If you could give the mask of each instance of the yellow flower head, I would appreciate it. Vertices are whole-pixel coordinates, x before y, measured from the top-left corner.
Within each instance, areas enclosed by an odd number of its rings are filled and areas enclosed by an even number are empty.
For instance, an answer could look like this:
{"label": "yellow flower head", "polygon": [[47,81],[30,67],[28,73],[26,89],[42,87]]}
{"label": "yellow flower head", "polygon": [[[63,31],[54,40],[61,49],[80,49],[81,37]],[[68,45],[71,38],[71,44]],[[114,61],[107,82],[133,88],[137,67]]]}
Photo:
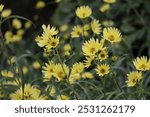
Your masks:
{"label": "yellow flower head", "polygon": [[83,31],[82,27],[78,25],[78,26],[73,27],[73,31],[71,33],[72,38],[76,38],[82,36],[83,35]]}
{"label": "yellow flower head", "polygon": [[84,68],[84,64],[81,62],[77,63],[73,64],[73,65],[72,69],[71,74],[77,74],[78,73],[79,75],[82,71],[83,73]]}
{"label": "yellow flower head", "polygon": [[103,38],[107,40],[112,43],[119,43],[120,42],[122,37],[121,38],[121,33],[120,32],[117,28],[109,27],[107,29],[106,27],[103,31]]}
{"label": "yellow flower head", "polygon": [[106,3],[107,3],[111,4],[116,2],[116,0],[102,0]]}
{"label": "yellow flower head", "polygon": [[150,70],[150,58],[148,61],[148,58],[144,56],[142,57],[138,57],[133,61],[134,65],[135,66],[137,70],[143,71]]}
{"label": "yellow flower head", "polygon": [[34,61],[32,65],[34,69],[40,69],[41,67],[40,63],[37,61],[35,61],[35,63]]}
{"label": "yellow flower head", "polygon": [[110,27],[114,25],[114,22],[110,20],[105,20],[102,22],[102,26],[103,25],[106,27]]}
{"label": "yellow flower head", "polygon": [[127,74],[128,78],[127,82],[126,80],[128,87],[132,87],[136,85],[136,83],[138,83],[142,78],[142,73],[137,71],[132,71],[134,72],[129,72],[131,73]]}
{"label": "yellow flower head", "polygon": [[22,92],[22,87],[21,87],[15,92],[11,94],[10,93],[10,98],[13,100],[23,100],[21,99],[28,100],[41,100],[45,98],[41,95],[41,91],[35,87],[30,85],[31,84],[25,84],[24,89],[24,95]]}
{"label": "yellow flower head", "polygon": [[69,100],[69,97],[65,95],[59,95],[57,98],[57,100]]}
{"label": "yellow flower head", "polygon": [[42,26],[43,30],[43,36],[45,33],[45,37],[48,37],[53,36],[58,34],[58,29],[57,31],[56,27],[50,27],[50,26],[49,24],[46,28],[46,25],[43,24]]}
{"label": "yellow flower head", "polygon": [[20,29],[22,26],[21,21],[17,19],[13,19],[12,24],[12,26],[16,29]]}
{"label": "yellow flower head", "polygon": [[84,60],[84,64],[86,68],[90,67],[92,63],[93,59],[94,61],[94,56],[90,57],[86,57],[86,60]]}
{"label": "yellow flower head", "polygon": [[110,9],[110,5],[108,4],[104,4],[98,9],[102,12],[106,12]]}
{"label": "yellow flower head", "polygon": [[4,7],[4,5],[2,4],[0,4],[0,12],[2,12]]}
{"label": "yellow flower head", "polygon": [[98,55],[98,59],[101,61],[106,60],[108,57],[108,52],[105,50],[101,50],[103,51],[100,51]]}
{"label": "yellow flower head", "polygon": [[101,26],[100,28],[101,24],[100,25],[99,20],[95,20],[95,19],[91,22],[91,26],[93,33],[98,34],[100,34],[101,30]]}
{"label": "yellow flower head", "polygon": [[4,18],[9,17],[11,14],[12,13],[10,9],[6,9],[2,11],[1,16]]}
{"label": "yellow flower head", "polygon": [[50,37],[50,38],[46,46],[47,50],[48,49],[56,48],[58,46],[59,42],[59,37],[55,36],[57,37]]}
{"label": "yellow flower head", "polygon": [[77,16],[82,19],[89,17],[92,13],[92,11],[90,7],[88,6],[81,6],[77,8],[76,13]]}
{"label": "yellow flower head", "polygon": [[48,81],[52,78],[54,71],[55,63],[54,65],[53,61],[49,61],[49,62],[45,64],[46,65],[41,68],[43,68],[42,72],[43,74],[44,79],[45,77],[44,81]]}
{"label": "yellow flower head", "polygon": [[90,72],[85,72],[82,74],[82,78],[85,78],[90,79],[94,78],[93,74]]}
{"label": "yellow flower head", "polygon": [[89,56],[93,56],[98,52],[100,44],[97,38],[96,40],[93,38],[91,38],[91,39],[85,42],[82,47],[82,52],[83,50],[84,55]]}
{"label": "yellow flower head", "polygon": [[66,32],[68,29],[68,24],[63,24],[65,25],[63,25],[58,29],[62,32]]}
{"label": "yellow flower head", "polygon": [[23,69],[23,74],[27,74],[28,72],[29,71],[27,66],[23,66],[22,71]]}
{"label": "yellow flower head", "polygon": [[64,65],[66,64],[60,65],[62,64],[56,64],[53,70],[54,72],[54,77],[59,81],[63,80],[63,79],[67,78],[68,74],[69,74],[69,70],[68,66]]}
{"label": "yellow flower head", "polygon": [[114,60],[114,62],[118,60],[118,57],[117,56],[112,56],[111,58],[113,62]]}
{"label": "yellow flower head", "polygon": [[25,22],[24,26],[27,30],[28,29],[31,27],[32,23],[28,21],[26,22]]}
{"label": "yellow flower head", "polygon": [[14,76],[14,75],[11,71],[3,70],[2,69],[1,74],[2,76],[6,78],[13,78]]}
{"label": "yellow flower head", "polygon": [[96,71],[99,76],[103,76],[109,73],[109,69],[110,69],[109,65],[103,64],[99,65],[96,69]]}
{"label": "yellow flower head", "polygon": [[35,8],[38,9],[44,8],[46,5],[46,3],[45,2],[40,0],[40,1],[37,2]]}
{"label": "yellow flower head", "polygon": [[63,48],[64,51],[71,51],[71,45],[69,44],[65,44]]}

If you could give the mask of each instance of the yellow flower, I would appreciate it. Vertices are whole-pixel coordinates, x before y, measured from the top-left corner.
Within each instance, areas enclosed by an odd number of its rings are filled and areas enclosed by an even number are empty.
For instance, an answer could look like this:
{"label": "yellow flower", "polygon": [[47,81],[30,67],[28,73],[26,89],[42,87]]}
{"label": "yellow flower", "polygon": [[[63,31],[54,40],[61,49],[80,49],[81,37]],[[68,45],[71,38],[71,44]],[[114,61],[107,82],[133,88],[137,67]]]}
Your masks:
{"label": "yellow flower", "polygon": [[10,94],[10,98],[13,100],[23,100],[21,99],[28,100],[42,100],[45,98],[41,95],[41,91],[35,87],[30,85],[31,84],[25,84],[24,89],[24,93],[23,95],[22,87],[21,87],[16,91],[15,92]]}
{"label": "yellow flower", "polygon": [[136,83],[138,83],[142,78],[142,73],[137,71],[132,71],[134,72],[129,72],[131,73],[127,74],[128,78],[127,82],[126,80],[128,87],[132,87],[136,85]]}
{"label": "yellow flower", "polygon": [[109,73],[109,69],[110,69],[109,65],[103,64],[99,65],[96,69],[97,73],[99,76],[103,76]]}
{"label": "yellow flower", "polygon": [[150,58],[148,61],[148,58],[144,56],[142,57],[138,57],[133,61],[134,65],[135,66],[137,70],[143,71],[150,70]]}
{"label": "yellow flower", "polygon": [[17,19],[13,19],[12,24],[12,26],[16,29],[20,29],[22,26],[21,21]]}
{"label": "yellow flower", "polygon": [[102,25],[106,26],[104,27],[109,27],[114,25],[114,22],[110,20],[104,20],[102,23]]}
{"label": "yellow flower", "polygon": [[89,56],[93,56],[98,52],[100,44],[97,38],[96,40],[93,38],[91,38],[91,39],[85,42],[82,47],[82,52],[83,50],[84,55]]}
{"label": "yellow flower", "polygon": [[100,53],[98,55],[98,59],[101,61],[106,60],[108,57],[108,52],[105,50],[104,50],[100,51]]}
{"label": "yellow flower", "polygon": [[37,61],[35,61],[35,63],[34,61],[32,65],[34,69],[40,69],[41,67],[40,63]]}
{"label": "yellow flower", "polygon": [[18,35],[22,36],[24,34],[24,30],[23,29],[19,29],[17,32],[17,36]]}
{"label": "yellow flower", "polygon": [[107,3],[111,4],[116,2],[116,0],[102,0],[106,3]]}
{"label": "yellow flower", "polygon": [[67,78],[68,74],[69,74],[69,70],[68,66],[64,65],[66,64],[60,65],[62,64],[56,64],[53,70],[54,72],[54,77],[59,81],[63,80],[63,79]]}
{"label": "yellow flower", "polygon": [[69,100],[69,97],[65,95],[59,95],[57,98],[57,100]]}
{"label": "yellow flower", "polygon": [[62,32],[66,32],[68,30],[68,26],[69,25],[65,24],[63,25],[58,29]]}
{"label": "yellow flower", "polygon": [[37,2],[35,8],[38,9],[44,8],[46,5],[46,3],[45,2],[40,0],[40,1]]}
{"label": "yellow flower", "polygon": [[0,12],[2,12],[4,7],[4,5],[2,3],[0,6]]}
{"label": "yellow flower", "polygon": [[64,51],[71,51],[71,45],[69,44],[65,44],[63,48]]}
{"label": "yellow flower", "polygon": [[101,26],[99,22],[99,20],[95,20],[95,18],[91,23],[91,27],[93,32],[96,34],[100,34],[101,30],[101,27],[99,26]]}
{"label": "yellow flower", "polygon": [[83,28],[82,27],[78,25],[78,26],[73,27],[73,31],[71,33],[72,38],[76,38],[82,36],[83,34]]}
{"label": "yellow flower", "polygon": [[27,29],[29,29],[31,26],[32,25],[31,22],[27,22],[29,21],[25,22],[24,27]]}
{"label": "yellow flower", "polygon": [[55,88],[53,86],[51,87],[47,86],[45,90],[47,93],[48,91],[50,96],[54,96],[56,92]]}
{"label": "yellow flower", "polygon": [[74,84],[75,82],[76,81],[80,79],[81,77],[82,76],[78,73],[74,74],[70,74],[69,81],[70,84]]}
{"label": "yellow flower", "polygon": [[14,76],[14,75],[11,71],[3,70],[2,69],[1,74],[2,76],[6,78],[13,78]]}
{"label": "yellow flower", "polygon": [[77,63],[73,64],[73,65],[72,69],[71,74],[75,74],[79,73],[79,75],[82,71],[83,73],[84,68],[84,64],[81,62]]}
{"label": "yellow flower", "polygon": [[45,64],[46,65],[41,68],[43,68],[42,73],[43,73],[44,81],[48,81],[52,78],[54,71],[55,63],[54,65],[53,61],[49,61],[49,62]]}
{"label": "yellow flower", "polygon": [[77,16],[82,19],[89,17],[92,13],[92,11],[90,7],[88,6],[81,6],[77,8],[76,13]]}
{"label": "yellow flower", "polygon": [[93,55],[92,57],[86,57],[86,60],[84,60],[84,64],[86,68],[90,67],[92,63],[92,62],[94,59]]}
{"label": "yellow flower", "polygon": [[114,62],[118,60],[118,57],[117,56],[112,56],[111,58],[113,62],[114,60]]}
{"label": "yellow flower", "polygon": [[50,37],[50,38],[46,46],[47,49],[56,48],[58,46],[59,42],[59,37],[55,36],[57,37]]}
{"label": "yellow flower", "polygon": [[[58,29],[57,31],[56,27],[50,27],[50,26],[49,24],[46,28],[46,25],[43,24],[42,26],[43,30],[43,37],[47,37],[49,38],[51,36],[57,35],[58,33]],[[45,35],[46,36],[44,36],[44,35]]]}
{"label": "yellow flower", "polygon": [[103,38],[107,40],[112,43],[119,43],[120,42],[122,37],[121,38],[121,33],[120,32],[117,28],[109,27],[107,29],[106,27],[103,31]]}
{"label": "yellow flower", "polygon": [[90,79],[94,78],[93,74],[89,72],[85,72],[82,74],[82,78],[85,78]]}
{"label": "yellow flower", "polygon": [[23,65],[22,71],[23,69],[23,74],[27,74],[28,72],[28,67],[24,66]]}
{"label": "yellow flower", "polygon": [[1,15],[4,19],[5,18],[11,15],[11,10],[9,9],[4,9],[6,10],[3,10]]}
{"label": "yellow flower", "polygon": [[98,9],[102,12],[106,12],[110,9],[110,5],[108,4],[104,4]]}

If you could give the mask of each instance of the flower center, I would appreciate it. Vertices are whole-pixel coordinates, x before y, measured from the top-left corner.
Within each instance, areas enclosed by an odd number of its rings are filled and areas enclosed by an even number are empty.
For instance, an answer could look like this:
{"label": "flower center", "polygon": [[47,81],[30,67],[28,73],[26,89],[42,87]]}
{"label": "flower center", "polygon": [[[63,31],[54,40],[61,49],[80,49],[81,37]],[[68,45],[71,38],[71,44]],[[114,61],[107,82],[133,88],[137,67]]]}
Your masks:
{"label": "flower center", "polygon": [[100,71],[103,75],[105,73],[105,69],[101,69]]}
{"label": "flower center", "polygon": [[114,41],[115,37],[112,35],[110,35],[109,38],[110,41]]}

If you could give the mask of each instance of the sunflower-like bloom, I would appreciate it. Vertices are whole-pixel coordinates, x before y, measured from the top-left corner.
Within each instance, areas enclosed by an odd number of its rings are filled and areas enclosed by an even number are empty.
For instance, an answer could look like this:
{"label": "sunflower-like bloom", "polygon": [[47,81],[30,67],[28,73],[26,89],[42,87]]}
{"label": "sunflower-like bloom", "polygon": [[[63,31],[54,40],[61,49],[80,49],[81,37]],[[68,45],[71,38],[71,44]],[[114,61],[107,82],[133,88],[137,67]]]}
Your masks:
{"label": "sunflower-like bloom", "polygon": [[88,6],[81,6],[77,8],[76,13],[77,16],[82,19],[89,17],[92,13],[92,11],[90,7]]}
{"label": "sunflower-like bloom", "polygon": [[112,4],[116,2],[116,0],[102,0],[106,3]]}
{"label": "sunflower-like bloom", "polygon": [[40,1],[37,2],[35,6],[36,9],[40,9],[45,7],[46,5],[46,3],[45,2],[40,0]]}
{"label": "sunflower-like bloom", "polygon": [[110,9],[110,5],[108,4],[104,4],[98,9],[102,12],[106,12]]}
{"label": "sunflower-like bloom", "polygon": [[148,60],[148,58],[144,56],[142,57],[137,57],[133,62],[134,65],[137,70],[143,71],[150,70],[150,60]]}
{"label": "sunflower-like bloom", "polygon": [[103,49],[103,50],[99,52],[98,57],[99,60],[102,61],[107,59],[108,57],[108,52],[107,51]]}
{"label": "sunflower-like bloom", "polygon": [[86,57],[86,60],[84,60],[84,64],[86,68],[90,67],[92,63],[93,59],[94,61],[94,56],[90,56],[92,57]]}
{"label": "sunflower-like bloom", "polygon": [[99,76],[103,76],[109,73],[109,69],[110,69],[109,65],[103,64],[99,65],[96,69],[96,71]]}
{"label": "sunflower-like bloom", "polygon": [[12,12],[11,9],[6,9],[2,11],[1,15],[4,19],[5,18],[10,16]]}
{"label": "sunflower-like bloom", "polygon": [[85,72],[82,74],[82,78],[85,78],[90,79],[94,78],[93,74],[90,72]]}
{"label": "sunflower-like bloom", "polygon": [[107,29],[106,27],[103,31],[103,38],[107,40],[112,43],[119,43],[120,42],[122,37],[121,38],[121,33],[120,32],[117,28],[109,27]]}
{"label": "sunflower-like bloom", "polygon": [[44,81],[48,81],[52,78],[54,71],[55,63],[54,65],[53,61],[49,61],[49,62],[45,64],[46,65],[41,68],[43,68],[42,73],[43,73]]}
{"label": "sunflower-like bloom", "polygon": [[80,25],[76,25],[78,26],[73,27],[73,31],[71,33],[72,38],[76,38],[82,36],[83,34],[83,29]]}
{"label": "sunflower-like bloom", "polygon": [[132,71],[134,72],[130,72],[128,75],[127,73],[128,79],[126,82],[128,86],[128,87],[132,87],[136,85],[142,78],[142,73],[137,71]]}
{"label": "sunflower-like bloom", "polygon": [[2,12],[4,7],[4,5],[2,4],[0,4],[0,12]]}
{"label": "sunflower-like bloom", "polygon": [[56,48],[58,46],[59,42],[59,37],[55,36],[57,37],[50,37],[50,38],[47,45],[46,46],[47,50],[48,49]]}
{"label": "sunflower-like bloom", "polygon": [[55,72],[53,73],[55,78],[59,81],[63,80],[63,79],[67,78],[68,74],[69,74],[69,70],[68,66],[64,65],[66,64],[60,65],[62,64],[56,64],[54,67],[53,71]]}
{"label": "sunflower-like bloom", "polygon": [[21,21],[17,19],[13,19],[12,24],[12,26],[16,29],[20,29],[22,26]]}
{"label": "sunflower-like bloom", "polygon": [[72,71],[71,72],[72,74],[76,74],[79,73],[79,75],[82,71],[83,73],[84,68],[84,64],[81,62],[73,64]]}
{"label": "sunflower-like bloom", "polygon": [[100,28],[101,24],[100,25],[99,20],[94,19],[91,23],[91,28],[93,32],[93,33],[98,34],[100,34],[101,30],[101,26]]}
{"label": "sunflower-like bloom", "polygon": [[15,92],[10,94],[10,98],[13,100],[23,100],[21,99],[28,100],[41,100],[45,99],[44,96],[41,95],[41,91],[35,87],[30,85],[31,84],[25,84],[24,88],[24,92],[23,94],[22,87],[21,87],[16,91]]}
{"label": "sunflower-like bloom", "polygon": [[6,78],[13,78],[14,76],[14,75],[11,71],[3,70],[2,69],[1,74],[2,76]]}
{"label": "sunflower-like bloom", "polygon": [[100,45],[99,41],[97,40],[99,39],[94,40],[96,39],[92,38],[91,39],[85,42],[82,47],[82,52],[83,50],[84,55],[89,56],[93,56],[98,52]]}

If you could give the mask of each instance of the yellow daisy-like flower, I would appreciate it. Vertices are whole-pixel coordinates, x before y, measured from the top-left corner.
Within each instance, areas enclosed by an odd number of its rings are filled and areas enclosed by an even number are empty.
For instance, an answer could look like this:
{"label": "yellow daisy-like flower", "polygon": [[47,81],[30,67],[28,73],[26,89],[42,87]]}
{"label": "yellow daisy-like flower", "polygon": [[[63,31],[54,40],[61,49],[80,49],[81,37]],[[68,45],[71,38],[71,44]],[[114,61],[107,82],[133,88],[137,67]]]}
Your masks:
{"label": "yellow daisy-like flower", "polygon": [[41,67],[40,63],[37,61],[35,61],[35,63],[34,61],[32,65],[34,69],[40,69]]}
{"label": "yellow daisy-like flower", "polygon": [[89,56],[93,56],[98,52],[100,44],[97,38],[96,40],[93,38],[91,38],[91,39],[85,42],[82,47],[82,52],[83,50],[84,55]]}
{"label": "yellow daisy-like flower", "polygon": [[83,28],[82,27],[78,25],[78,26],[73,27],[73,31],[71,33],[72,38],[76,38],[82,36],[83,34]]}
{"label": "yellow daisy-like flower", "polygon": [[116,2],[116,0],[102,0],[106,3],[107,3],[111,4]]}
{"label": "yellow daisy-like flower", "polygon": [[67,77],[69,73],[69,69],[68,66],[64,65],[66,64],[60,65],[62,64],[56,64],[53,70],[54,74],[53,72],[55,78],[59,81],[60,81]]}
{"label": "yellow daisy-like flower", "polygon": [[103,64],[99,65],[96,69],[96,71],[99,76],[103,76],[109,73],[109,69],[110,69],[109,65]]}
{"label": "yellow daisy-like flower", "polygon": [[40,1],[37,2],[35,8],[38,9],[44,8],[46,5],[46,3],[45,2],[40,0]]}
{"label": "yellow daisy-like flower", "polygon": [[91,23],[91,28],[93,32],[93,33],[98,34],[100,34],[101,30],[101,26],[100,28],[101,24],[100,25],[99,20],[94,19]]}
{"label": "yellow daisy-like flower", "polygon": [[98,9],[102,12],[106,12],[110,9],[110,5],[108,4],[104,4]]}
{"label": "yellow daisy-like flower", "polygon": [[92,13],[92,11],[90,7],[88,6],[81,6],[77,8],[76,13],[77,16],[82,19],[89,17]]}
{"label": "yellow daisy-like flower", "polygon": [[94,78],[93,74],[90,72],[85,72],[82,74],[82,78],[85,78],[90,79]]}
{"label": "yellow daisy-like flower", "polygon": [[117,28],[109,27],[107,29],[106,27],[103,31],[103,38],[112,43],[119,43],[120,42],[122,37],[121,38],[121,33],[120,32]]}
{"label": "yellow daisy-like flower", "polygon": [[137,70],[143,71],[150,70],[150,58],[148,61],[148,58],[144,56],[142,57],[138,57],[133,61],[134,65],[135,66]]}
{"label": "yellow daisy-like flower", "polygon": [[69,100],[69,97],[65,95],[59,95],[57,98],[57,100]]}
{"label": "yellow daisy-like flower", "polygon": [[23,95],[22,88],[21,86],[16,92],[15,92],[11,94],[10,93],[10,98],[13,100],[23,100],[21,99],[28,100],[42,100],[45,98],[41,95],[41,91],[35,87],[30,85],[31,84],[25,84],[24,89],[24,93]]}
{"label": "yellow daisy-like flower", "polygon": [[65,44],[63,48],[64,51],[71,51],[71,45],[69,44]]}
{"label": "yellow daisy-like flower", "polygon": [[12,11],[10,9],[6,9],[2,11],[1,16],[4,18],[9,17],[11,15]]}
{"label": "yellow daisy-like flower", "polygon": [[118,57],[116,56],[112,56],[111,58],[113,62],[117,61],[118,59]]}
{"label": "yellow daisy-like flower", "polygon": [[108,52],[105,50],[104,50],[100,51],[100,53],[98,55],[98,59],[101,61],[106,60],[108,57]]}
{"label": "yellow daisy-like flower", "polygon": [[2,12],[4,7],[4,5],[2,3],[0,6],[0,12]]}
{"label": "yellow daisy-like flower", "polygon": [[67,31],[69,27],[68,28],[68,24],[62,24],[64,25],[60,26],[59,30],[61,31],[59,32],[66,32]]}
{"label": "yellow daisy-like flower", "polygon": [[132,71],[134,72],[129,72],[131,73],[127,74],[128,78],[127,82],[126,80],[128,87],[132,87],[136,85],[136,83],[138,83],[142,78],[142,73],[137,71]]}
{"label": "yellow daisy-like flower", "polygon": [[21,21],[17,19],[13,19],[12,24],[12,26],[16,29],[20,29],[22,26]]}
{"label": "yellow daisy-like flower", "polygon": [[84,68],[84,64],[81,62],[77,63],[73,64],[73,65],[72,69],[71,74],[75,74],[79,73],[79,75],[82,71],[83,73]]}
{"label": "yellow daisy-like flower", "polygon": [[94,56],[90,57],[86,57],[86,60],[84,60],[84,64],[86,68],[90,67],[92,63],[93,59],[94,61]]}
{"label": "yellow daisy-like flower", "polygon": [[106,27],[110,27],[114,25],[114,22],[110,20],[105,20],[102,22],[102,26],[103,25]]}
{"label": "yellow daisy-like flower", "polygon": [[6,78],[13,78],[14,76],[14,75],[11,71],[3,70],[2,69],[1,74],[2,76]]}
{"label": "yellow daisy-like flower", "polygon": [[59,37],[55,36],[57,37],[51,37],[49,40],[47,45],[46,46],[47,49],[56,48],[58,46],[59,42]]}
{"label": "yellow daisy-like flower", "polygon": [[29,69],[28,71],[28,67],[24,66],[23,66],[22,70],[24,75],[28,73]]}
{"label": "yellow daisy-like flower", "polygon": [[55,63],[54,65],[53,61],[49,61],[49,62],[45,64],[46,65],[41,68],[43,68],[42,73],[43,73],[44,81],[48,81],[52,78],[54,71]]}

